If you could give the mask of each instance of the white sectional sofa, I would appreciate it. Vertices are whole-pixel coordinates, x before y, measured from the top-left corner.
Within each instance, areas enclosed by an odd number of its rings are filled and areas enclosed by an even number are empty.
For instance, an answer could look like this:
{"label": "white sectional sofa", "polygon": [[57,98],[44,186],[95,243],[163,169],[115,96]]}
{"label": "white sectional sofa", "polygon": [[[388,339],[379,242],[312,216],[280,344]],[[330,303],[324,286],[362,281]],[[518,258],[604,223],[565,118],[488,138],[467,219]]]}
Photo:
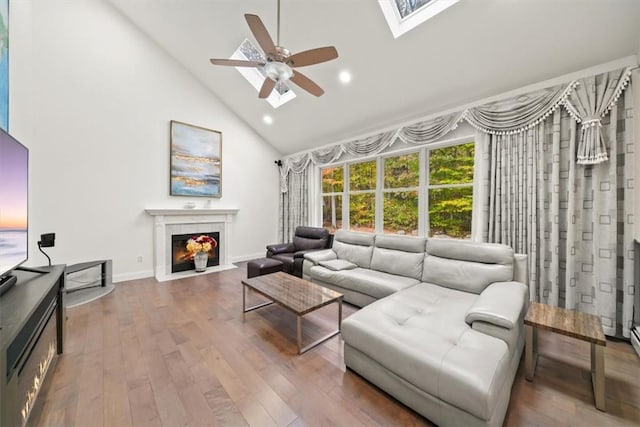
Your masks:
{"label": "white sectional sofa", "polygon": [[342,322],[345,365],[440,426],[501,426],[508,407],[512,383],[520,360],[524,342],[523,318],[528,304],[528,290],[526,284],[526,257],[515,254],[509,246],[445,239],[430,239],[337,231],[332,249],[306,255],[303,270],[305,278],[343,293],[345,300],[363,308]]}

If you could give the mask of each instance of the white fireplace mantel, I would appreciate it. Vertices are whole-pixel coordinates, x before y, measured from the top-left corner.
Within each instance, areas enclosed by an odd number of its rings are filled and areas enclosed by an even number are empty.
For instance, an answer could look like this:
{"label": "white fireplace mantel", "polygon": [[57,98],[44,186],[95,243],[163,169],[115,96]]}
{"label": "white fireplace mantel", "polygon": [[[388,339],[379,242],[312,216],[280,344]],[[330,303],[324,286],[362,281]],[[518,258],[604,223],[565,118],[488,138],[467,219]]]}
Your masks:
{"label": "white fireplace mantel", "polygon": [[171,235],[176,234],[181,234],[216,231],[220,233],[221,249],[219,254],[220,260],[220,266],[206,268],[208,273],[236,267],[230,261],[230,250],[232,239],[232,228],[233,218],[238,214],[238,209],[211,209],[207,208],[197,209],[161,208],[148,208],[144,211],[154,218],[154,242],[155,276],[158,281],[163,281],[181,278],[203,273],[187,272],[171,273]]}

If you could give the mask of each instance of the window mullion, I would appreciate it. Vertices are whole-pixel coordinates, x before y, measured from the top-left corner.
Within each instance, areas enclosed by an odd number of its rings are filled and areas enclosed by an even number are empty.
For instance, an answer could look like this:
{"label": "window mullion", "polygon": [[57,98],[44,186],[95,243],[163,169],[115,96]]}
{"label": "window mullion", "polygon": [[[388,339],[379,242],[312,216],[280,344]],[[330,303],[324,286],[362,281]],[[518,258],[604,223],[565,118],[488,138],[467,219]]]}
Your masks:
{"label": "window mullion", "polygon": [[383,157],[378,157],[376,161],[376,177],[375,200],[375,207],[374,224],[376,233],[383,233],[383,197],[382,192],[384,171],[383,168]]}
{"label": "window mullion", "polygon": [[428,212],[428,176],[429,172],[428,159],[428,150],[424,148],[420,150],[420,169],[419,183],[420,187],[419,198],[419,235],[428,237],[429,233]]}
{"label": "window mullion", "polygon": [[445,184],[429,185],[428,188],[431,189],[453,188],[455,188],[473,187],[473,183],[465,183],[461,184]]}
{"label": "window mullion", "polygon": [[344,166],[343,177],[344,184],[343,185],[343,196],[342,201],[343,205],[342,218],[342,229],[350,229],[350,191],[350,164],[346,163]]}

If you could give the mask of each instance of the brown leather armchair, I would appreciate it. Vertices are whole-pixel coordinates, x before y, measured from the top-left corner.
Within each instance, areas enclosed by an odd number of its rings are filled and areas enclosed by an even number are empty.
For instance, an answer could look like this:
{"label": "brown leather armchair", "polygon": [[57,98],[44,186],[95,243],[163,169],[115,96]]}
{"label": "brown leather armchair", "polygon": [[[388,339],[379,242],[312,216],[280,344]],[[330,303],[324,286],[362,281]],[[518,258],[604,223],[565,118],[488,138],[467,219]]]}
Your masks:
{"label": "brown leather armchair", "polygon": [[302,266],[304,259],[304,254],[310,252],[330,248],[332,241],[331,236],[325,228],[316,227],[298,226],[295,231],[293,242],[270,245],[266,246],[267,252],[267,257],[277,259],[283,263],[283,271],[302,278]]}

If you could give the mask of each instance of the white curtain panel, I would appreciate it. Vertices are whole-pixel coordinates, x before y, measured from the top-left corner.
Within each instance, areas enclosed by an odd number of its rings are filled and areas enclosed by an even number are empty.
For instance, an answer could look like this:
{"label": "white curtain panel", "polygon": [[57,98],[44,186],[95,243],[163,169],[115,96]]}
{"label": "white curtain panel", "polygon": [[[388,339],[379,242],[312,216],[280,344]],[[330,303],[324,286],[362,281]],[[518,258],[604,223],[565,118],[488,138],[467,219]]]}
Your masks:
{"label": "white curtain panel", "polygon": [[630,92],[602,121],[603,143],[610,154],[608,162],[592,165],[579,165],[576,161],[577,145],[580,139],[578,124],[566,111],[555,110],[544,122],[523,132],[509,135],[493,135],[479,138],[482,157],[485,161],[484,169],[479,169],[484,188],[478,190],[479,197],[486,197],[479,215],[483,236],[487,241],[508,244],[518,252],[528,253],[530,294],[532,300],[598,315],[602,321],[605,334],[629,337],[633,310],[633,179],[634,157],[632,139],[633,113]]}
{"label": "white curtain panel", "polygon": [[309,224],[309,169],[308,167],[300,173],[289,172],[287,181],[287,192],[280,192],[280,202],[279,200],[280,211],[279,232],[280,242],[292,242],[296,227]]}

